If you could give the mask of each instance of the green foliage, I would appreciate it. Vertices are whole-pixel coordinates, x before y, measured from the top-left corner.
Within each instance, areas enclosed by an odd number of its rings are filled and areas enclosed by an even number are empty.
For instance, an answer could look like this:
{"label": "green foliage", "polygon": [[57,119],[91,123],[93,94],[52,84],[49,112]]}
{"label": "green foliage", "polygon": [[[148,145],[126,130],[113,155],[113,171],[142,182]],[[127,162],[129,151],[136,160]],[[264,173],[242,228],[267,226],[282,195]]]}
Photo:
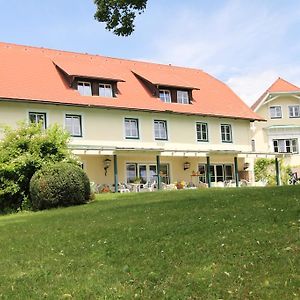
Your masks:
{"label": "green foliage", "polygon": [[[34,173],[43,166],[48,164],[63,161],[67,161],[76,164],[77,162],[68,148],[69,135],[64,130],[57,126],[53,126],[46,130],[42,129],[41,125],[20,123],[18,128],[14,129],[7,127],[4,130],[4,137],[0,144],[0,211],[15,210],[30,206],[29,195],[29,182]],[[21,205],[24,200],[27,205]]]}
{"label": "green foliage", "polygon": [[119,36],[129,36],[133,32],[135,27],[134,22],[137,13],[140,14],[146,9],[147,1],[148,0],[94,0],[95,5],[96,4],[97,8],[96,12],[94,16],[97,21],[106,23],[106,29],[112,31]]}
{"label": "green foliage", "polygon": [[[255,175],[255,180],[258,181],[265,181],[270,185],[276,185],[276,176],[275,159],[259,158],[255,161],[254,169]],[[285,166],[282,160],[280,160],[280,171],[281,183],[284,184],[288,184],[288,181],[290,176],[291,170],[290,166]]]}
{"label": "green foliage", "polygon": [[35,173],[31,179],[30,184],[30,196],[32,203],[33,209],[38,210],[62,206],[68,206],[86,203],[89,199],[91,193],[89,180],[86,174],[79,166],[69,163],[62,162],[50,165],[44,167]]}

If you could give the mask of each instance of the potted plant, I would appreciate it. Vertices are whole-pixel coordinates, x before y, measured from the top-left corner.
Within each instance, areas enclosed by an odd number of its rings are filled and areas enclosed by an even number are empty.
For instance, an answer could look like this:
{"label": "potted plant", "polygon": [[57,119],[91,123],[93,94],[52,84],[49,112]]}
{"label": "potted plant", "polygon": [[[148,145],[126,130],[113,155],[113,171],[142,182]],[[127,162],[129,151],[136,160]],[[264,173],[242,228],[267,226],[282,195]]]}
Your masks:
{"label": "potted plant", "polygon": [[141,182],[141,178],[140,177],[136,177],[135,179],[134,177],[133,183],[138,184],[142,183]]}

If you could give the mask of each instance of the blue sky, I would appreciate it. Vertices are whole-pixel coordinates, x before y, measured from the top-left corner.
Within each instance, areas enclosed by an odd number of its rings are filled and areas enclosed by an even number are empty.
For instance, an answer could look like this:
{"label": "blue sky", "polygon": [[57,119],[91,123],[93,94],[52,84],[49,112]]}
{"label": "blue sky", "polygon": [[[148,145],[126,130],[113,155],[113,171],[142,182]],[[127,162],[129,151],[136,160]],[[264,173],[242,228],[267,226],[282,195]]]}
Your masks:
{"label": "blue sky", "polygon": [[17,0],[1,1],[0,18],[0,41],[36,46],[91,53],[124,58],[144,60],[199,68],[217,77],[226,83],[248,104],[252,104],[265,89],[279,76],[300,86],[300,0],[216,0],[212,1],[196,0],[149,0],[146,12],[137,18],[135,33],[130,37],[117,37],[104,29],[105,25],[95,21],[93,17],[95,10],[93,0],[29,0],[23,1]]}

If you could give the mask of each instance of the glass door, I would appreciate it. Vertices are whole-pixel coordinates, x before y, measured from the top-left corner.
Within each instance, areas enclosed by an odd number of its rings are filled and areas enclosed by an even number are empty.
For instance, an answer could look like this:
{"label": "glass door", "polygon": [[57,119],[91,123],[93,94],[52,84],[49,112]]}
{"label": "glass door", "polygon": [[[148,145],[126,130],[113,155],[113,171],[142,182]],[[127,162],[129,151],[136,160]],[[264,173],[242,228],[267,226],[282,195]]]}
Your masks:
{"label": "glass door", "polygon": [[168,184],[170,183],[169,170],[169,164],[161,164],[160,167],[160,174],[161,182],[166,183],[164,184]]}
{"label": "glass door", "polygon": [[224,180],[223,167],[223,165],[217,165],[213,166],[215,167],[215,174],[216,174],[215,178],[216,182],[222,181],[221,182],[225,181]]}
{"label": "glass door", "polygon": [[224,168],[224,174],[225,180],[232,180],[233,178],[233,166],[231,165],[225,165]]}
{"label": "glass door", "polygon": [[204,182],[202,183],[206,183],[206,165],[204,164],[199,164],[198,167],[199,177],[199,181]]}
{"label": "glass door", "polygon": [[156,181],[157,181],[157,170],[156,165],[149,165],[149,177],[148,177],[151,182]]}
{"label": "glass door", "polygon": [[138,167],[138,176],[141,180],[141,183],[146,183],[148,179],[147,172],[147,165],[139,164]]}
{"label": "glass door", "polygon": [[[136,179],[138,176],[141,180],[141,183],[145,183],[148,181],[156,181],[157,183],[157,168],[156,164],[145,164],[131,163],[127,163],[126,166],[126,174],[127,182],[129,183],[133,183]],[[170,180],[169,173],[169,164],[161,164],[160,167],[160,174],[161,182],[163,182],[167,184],[169,184]]]}
{"label": "glass door", "polygon": [[214,165],[210,165],[210,178],[211,182],[216,182],[215,170],[215,166]]}
{"label": "glass door", "polygon": [[[214,165],[216,164],[211,164],[210,167],[210,176],[211,182],[216,182],[228,180],[232,180],[234,176],[233,175],[233,165],[220,164]],[[205,164],[199,164],[198,166],[198,170],[200,175],[199,177],[199,181],[206,183],[207,183],[206,173],[206,169],[207,165]]]}
{"label": "glass door", "polygon": [[136,164],[132,164],[128,163],[130,164],[126,164],[126,173],[127,183],[133,183],[135,180],[137,176],[137,166]]}

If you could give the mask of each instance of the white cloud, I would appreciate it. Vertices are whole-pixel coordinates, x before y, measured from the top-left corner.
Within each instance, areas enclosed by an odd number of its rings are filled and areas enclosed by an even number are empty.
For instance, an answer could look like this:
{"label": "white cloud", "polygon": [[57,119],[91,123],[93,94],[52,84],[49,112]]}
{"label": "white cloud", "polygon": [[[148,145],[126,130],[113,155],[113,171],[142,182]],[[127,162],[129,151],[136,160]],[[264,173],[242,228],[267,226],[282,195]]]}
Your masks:
{"label": "white cloud", "polygon": [[160,19],[165,21],[152,41],[153,55],[147,60],[178,65],[190,66],[202,69],[226,82],[249,106],[280,76],[295,84],[300,85],[300,59],[297,51],[300,47],[299,31],[295,30],[300,27],[300,5],[295,1],[288,2],[278,8],[278,4],[267,1],[246,1],[233,0],[225,1],[223,6],[218,6],[216,10],[205,13],[191,5],[187,6],[186,2],[180,7],[170,7],[168,17],[163,9]]}
{"label": "white cloud", "polygon": [[280,77],[300,87],[300,66],[294,66],[282,66],[277,68],[260,71],[253,72],[248,74],[239,75],[230,77],[226,82],[226,83],[233,91],[237,93],[239,97],[243,100],[250,106],[263,94],[278,77]]}
{"label": "white cloud", "polygon": [[227,85],[243,100],[250,106],[263,94],[266,90],[278,77],[276,70],[266,70],[260,73],[256,72],[251,74],[247,74],[243,75],[230,77],[226,82]]}

